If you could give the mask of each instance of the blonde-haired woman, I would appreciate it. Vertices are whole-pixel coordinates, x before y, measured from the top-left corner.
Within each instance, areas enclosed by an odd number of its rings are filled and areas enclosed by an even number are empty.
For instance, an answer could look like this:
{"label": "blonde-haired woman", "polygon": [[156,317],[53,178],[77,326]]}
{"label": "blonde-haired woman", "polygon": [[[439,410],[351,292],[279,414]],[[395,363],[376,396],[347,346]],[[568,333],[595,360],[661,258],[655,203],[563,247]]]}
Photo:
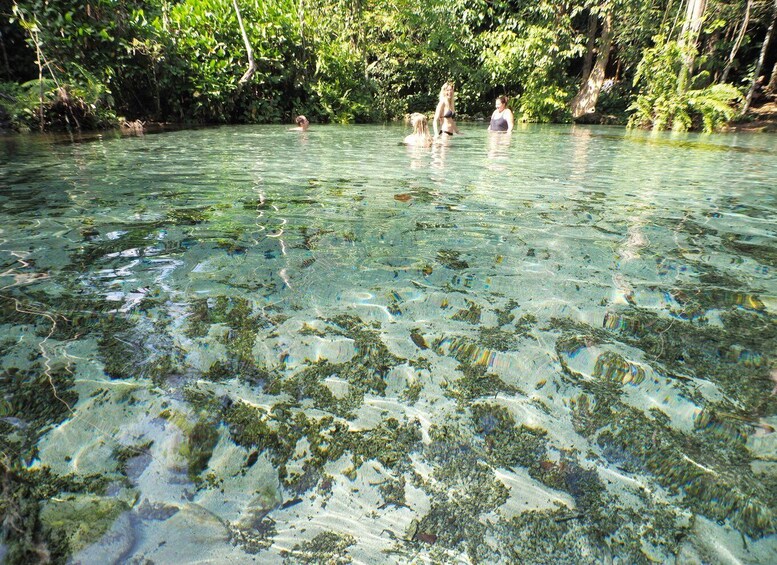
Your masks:
{"label": "blonde-haired woman", "polygon": [[[450,136],[460,133],[455,123],[454,90],[453,83],[447,82],[441,87],[438,104],[435,112],[433,124],[435,138],[441,135],[446,135]],[[442,124],[438,129],[438,123]]]}
{"label": "blonde-haired woman", "polygon": [[410,122],[413,128],[413,133],[404,138],[403,143],[407,145],[429,147],[432,143],[432,138],[429,133],[427,117],[423,114],[419,113],[413,113],[410,118]]}

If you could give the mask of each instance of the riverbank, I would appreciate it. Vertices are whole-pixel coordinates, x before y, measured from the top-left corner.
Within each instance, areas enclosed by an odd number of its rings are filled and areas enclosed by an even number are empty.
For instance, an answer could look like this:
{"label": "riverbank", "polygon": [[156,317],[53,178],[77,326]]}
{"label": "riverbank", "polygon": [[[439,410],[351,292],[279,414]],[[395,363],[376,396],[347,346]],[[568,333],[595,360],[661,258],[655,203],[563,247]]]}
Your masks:
{"label": "riverbank", "polygon": [[724,131],[729,132],[773,133],[777,132],[777,95],[771,95],[769,100],[757,107],[751,108],[749,112],[740,119],[730,124]]}
{"label": "riverbank", "polygon": [[[771,95],[761,105],[751,107],[747,114],[736,119],[719,131],[723,133],[736,133],[740,132],[755,133],[777,133],[777,95]],[[139,135],[205,127],[217,124],[206,124],[178,123],[136,120],[131,122],[124,121],[112,129],[124,135]],[[625,125],[625,119],[618,116],[595,114],[584,119],[578,120],[577,124],[602,125]],[[30,130],[20,132],[12,127],[9,122],[0,119],[0,135],[12,135],[18,133],[30,133]],[[84,130],[72,133],[78,135],[79,139],[90,134],[103,134],[106,130]],[[61,134],[68,135],[67,132],[46,130],[45,134]],[[480,117],[474,121],[484,121]]]}

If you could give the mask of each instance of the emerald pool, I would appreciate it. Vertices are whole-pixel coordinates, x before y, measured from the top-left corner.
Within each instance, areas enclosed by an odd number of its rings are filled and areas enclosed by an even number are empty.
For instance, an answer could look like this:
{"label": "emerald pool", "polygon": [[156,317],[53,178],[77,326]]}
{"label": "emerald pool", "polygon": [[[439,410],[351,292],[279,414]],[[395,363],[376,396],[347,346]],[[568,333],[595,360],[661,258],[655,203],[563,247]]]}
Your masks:
{"label": "emerald pool", "polygon": [[79,563],[699,563],[777,563],[777,266],[777,144],[773,135],[658,134],[601,127],[519,125],[511,136],[487,134],[484,123],[462,124],[463,135],[431,148],[408,148],[398,143],[410,130],[400,126],[314,126],[304,134],[283,126],[218,127],[123,138],[112,134],[77,140],[32,135],[0,138],[0,440],[3,535],[0,554],[10,563],[44,560]]}

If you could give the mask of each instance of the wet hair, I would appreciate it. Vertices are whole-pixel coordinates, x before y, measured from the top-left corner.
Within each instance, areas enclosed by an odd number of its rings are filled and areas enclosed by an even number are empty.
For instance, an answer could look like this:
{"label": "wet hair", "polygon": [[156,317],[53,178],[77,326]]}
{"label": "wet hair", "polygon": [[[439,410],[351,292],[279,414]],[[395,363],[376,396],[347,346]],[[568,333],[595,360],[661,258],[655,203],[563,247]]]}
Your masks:
{"label": "wet hair", "polygon": [[416,134],[428,135],[428,122],[427,118],[424,114],[420,113],[413,113],[410,117],[410,122]]}
{"label": "wet hair", "polygon": [[507,98],[505,95],[501,95],[496,98],[500,101],[500,102],[506,106],[507,104],[508,99]]}
{"label": "wet hair", "polygon": [[300,115],[295,118],[295,123],[300,126],[304,125],[302,124],[308,121],[306,117],[304,115]]}
{"label": "wet hair", "polygon": [[415,141],[410,144],[429,146],[432,144],[433,140],[429,132],[428,125],[428,119],[426,115],[418,112],[411,114],[410,119],[410,123],[413,128],[412,136],[407,136],[415,138]]}

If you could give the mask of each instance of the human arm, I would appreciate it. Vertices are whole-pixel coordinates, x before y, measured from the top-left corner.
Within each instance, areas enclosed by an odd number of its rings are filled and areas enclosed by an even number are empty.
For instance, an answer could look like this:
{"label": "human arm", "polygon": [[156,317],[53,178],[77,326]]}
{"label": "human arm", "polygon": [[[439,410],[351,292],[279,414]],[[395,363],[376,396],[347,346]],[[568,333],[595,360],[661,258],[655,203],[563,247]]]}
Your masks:
{"label": "human arm", "polygon": [[437,106],[434,117],[433,122],[434,138],[438,137],[439,134],[438,129],[438,122],[442,119],[443,109],[444,103],[440,101]]}
{"label": "human arm", "polygon": [[513,129],[514,123],[514,119],[512,111],[510,109],[506,109],[504,115],[505,119],[507,122],[508,128],[506,133],[511,133]]}

